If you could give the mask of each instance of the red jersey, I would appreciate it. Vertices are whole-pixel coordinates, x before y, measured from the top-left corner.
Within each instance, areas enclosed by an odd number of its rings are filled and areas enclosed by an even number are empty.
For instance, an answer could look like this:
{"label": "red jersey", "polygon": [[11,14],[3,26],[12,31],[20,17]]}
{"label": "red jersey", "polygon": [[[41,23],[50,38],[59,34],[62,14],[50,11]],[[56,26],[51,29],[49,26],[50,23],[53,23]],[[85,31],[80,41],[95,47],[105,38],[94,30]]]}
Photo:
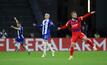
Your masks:
{"label": "red jersey", "polygon": [[63,29],[70,25],[71,27],[71,31],[74,32],[80,32],[81,30],[81,21],[82,21],[91,15],[91,13],[87,13],[86,15],[78,17],[76,20],[71,19],[67,21],[69,22],[65,23],[67,24],[61,27],[61,29]]}
{"label": "red jersey", "polygon": [[66,24],[66,26],[70,25],[71,27],[72,32],[81,31],[81,19],[79,18],[77,18],[77,20],[70,19]]}

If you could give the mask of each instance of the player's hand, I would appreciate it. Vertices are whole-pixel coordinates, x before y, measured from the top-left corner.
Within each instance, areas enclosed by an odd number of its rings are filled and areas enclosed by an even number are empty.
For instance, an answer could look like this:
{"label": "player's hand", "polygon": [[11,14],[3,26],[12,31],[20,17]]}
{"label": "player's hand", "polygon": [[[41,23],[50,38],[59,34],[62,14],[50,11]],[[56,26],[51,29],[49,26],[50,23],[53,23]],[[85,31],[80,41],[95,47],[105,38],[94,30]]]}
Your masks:
{"label": "player's hand", "polygon": [[19,22],[15,16],[14,19],[18,25]]}
{"label": "player's hand", "polygon": [[36,26],[35,22],[34,24],[33,22],[33,26]]}
{"label": "player's hand", "polygon": [[61,30],[60,26],[59,28],[58,26],[58,30]]}
{"label": "player's hand", "polygon": [[11,25],[11,29],[12,28],[15,26]]}
{"label": "player's hand", "polygon": [[97,11],[92,11],[91,14],[93,14]]}
{"label": "player's hand", "polygon": [[83,17],[81,15],[80,19],[83,20]]}

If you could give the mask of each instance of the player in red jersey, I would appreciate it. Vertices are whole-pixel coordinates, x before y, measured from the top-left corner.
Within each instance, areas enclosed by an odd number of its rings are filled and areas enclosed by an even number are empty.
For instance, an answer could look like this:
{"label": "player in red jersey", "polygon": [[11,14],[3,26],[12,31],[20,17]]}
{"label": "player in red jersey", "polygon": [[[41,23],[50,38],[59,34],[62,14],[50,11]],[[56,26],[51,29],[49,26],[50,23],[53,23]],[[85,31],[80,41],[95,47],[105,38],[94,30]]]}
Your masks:
{"label": "player in red jersey", "polygon": [[71,26],[72,36],[71,41],[70,54],[69,60],[71,60],[73,57],[74,48],[77,40],[80,39],[81,39],[87,42],[91,47],[92,48],[94,49],[92,50],[97,50],[97,49],[94,45],[92,41],[88,38],[87,37],[84,33],[81,32],[81,22],[87,18],[88,17],[95,13],[95,11],[90,12],[86,14],[83,16],[78,17],[77,14],[77,12],[76,11],[72,11],[71,13],[71,17],[73,17],[69,20],[68,21],[64,26],[60,27],[58,27],[58,30],[64,29],[68,26],[70,25]]}

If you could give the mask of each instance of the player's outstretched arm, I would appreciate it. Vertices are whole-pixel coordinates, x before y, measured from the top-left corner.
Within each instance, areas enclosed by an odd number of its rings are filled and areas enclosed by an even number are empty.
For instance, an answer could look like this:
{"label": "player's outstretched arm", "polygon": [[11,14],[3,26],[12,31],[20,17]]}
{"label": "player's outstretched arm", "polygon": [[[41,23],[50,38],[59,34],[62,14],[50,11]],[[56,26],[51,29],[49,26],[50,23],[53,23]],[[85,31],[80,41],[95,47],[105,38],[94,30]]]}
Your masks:
{"label": "player's outstretched arm", "polygon": [[36,25],[34,22],[33,24],[34,28]]}
{"label": "player's outstretched arm", "polygon": [[95,13],[97,11],[92,11],[82,16],[80,16],[80,19],[83,20]]}
{"label": "player's outstretched arm", "polygon": [[36,25],[38,24],[33,23],[33,27],[42,28],[42,24],[40,25]]}
{"label": "player's outstretched arm", "polygon": [[67,27],[65,25],[61,27],[58,27],[58,30],[65,29]]}
{"label": "player's outstretched arm", "polygon": [[70,23],[70,19],[64,26],[58,27],[58,31],[59,30],[67,28],[68,25],[69,27]]}
{"label": "player's outstretched arm", "polygon": [[16,27],[12,25],[11,24],[11,28],[18,30],[21,28]]}
{"label": "player's outstretched arm", "polygon": [[58,27],[58,31],[59,30],[67,28],[67,25],[63,25],[65,26]]}
{"label": "player's outstretched arm", "polygon": [[96,11],[92,11],[89,13],[93,14],[97,12]]}

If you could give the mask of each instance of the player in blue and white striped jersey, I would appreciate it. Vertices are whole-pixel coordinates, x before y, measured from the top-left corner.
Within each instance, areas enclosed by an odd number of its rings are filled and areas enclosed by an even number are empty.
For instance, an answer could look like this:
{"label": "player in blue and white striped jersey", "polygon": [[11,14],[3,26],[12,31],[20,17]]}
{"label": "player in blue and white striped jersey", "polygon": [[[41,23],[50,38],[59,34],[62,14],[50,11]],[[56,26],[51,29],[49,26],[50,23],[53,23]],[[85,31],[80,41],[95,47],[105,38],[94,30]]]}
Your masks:
{"label": "player in blue and white striped jersey", "polygon": [[20,22],[19,24],[19,22],[16,18],[15,16],[14,19],[16,21],[17,27],[16,27],[12,25],[11,27],[17,30],[17,35],[15,39],[16,43],[15,45],[16,49],[17,52],[20,48],[20,43],[21,45],[21,46],[27,50],[29,53],[28,46],[26,44],[24,47],[24,41],[23,28],[21,24]]}
{"label": "player in blue and white striped jersey", "polygon": [[[42,28],[42,37],[44,40],[43,44],[44,48],[43,46],[44,50],[43,48],[43,53],[42,57],[45,57],[46,55],[46,46],[48,46],[52,52],[52,55],[53,57],[55,52],[51,46],[52,45],[48,42],[50,37],[50,27],[54,25],[51,19],[50,18],[50,14],[49,13],[45,13],[44,19],[45,18],[42,22],[42,24],[40,25]],[[33,24],[33,26],[37,26],[39,25]]]}

